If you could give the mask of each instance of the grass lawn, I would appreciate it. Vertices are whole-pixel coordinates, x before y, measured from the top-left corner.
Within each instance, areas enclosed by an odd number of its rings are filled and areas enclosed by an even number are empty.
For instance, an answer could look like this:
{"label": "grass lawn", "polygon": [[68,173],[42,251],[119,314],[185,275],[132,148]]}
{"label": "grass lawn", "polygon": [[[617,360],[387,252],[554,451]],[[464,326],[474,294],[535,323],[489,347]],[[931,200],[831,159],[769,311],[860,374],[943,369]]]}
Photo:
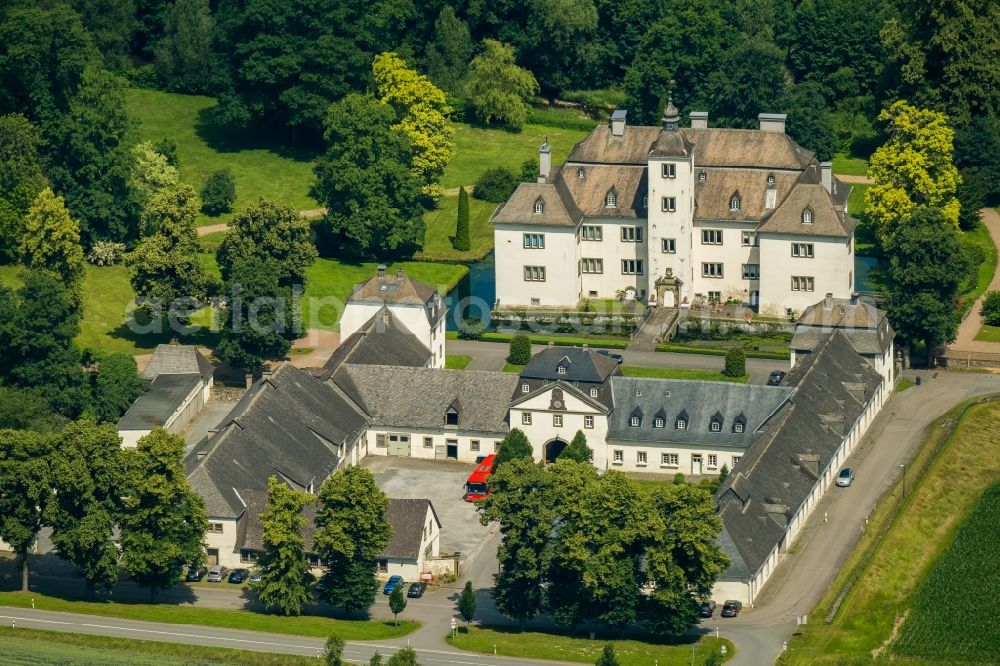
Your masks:
{"label": "grass lawn", "polygon": [[914,386],[914,382],[908,379],[901,379],[894,389],[898,393],[905,391]]}
{"label": "grass lawn", "polygon": [[721,381],[737,383],[747,383],[749,376],[733,377],[725,375],[720,371],[697,369],[654,368],[623,365],[621,369],[624,376],[629,377],[645,377],[652,378],[698,380],[707,381]]}
{"label": "grass lawn", "polygon": [[463,355],[455,355],[447,354],[446,356],[445,365],[446,369],[457,370],[462,370],[466,368],[472,360],[472,357]]}
{"label": "grass lawn", "polygon": [[983,326],[975,337],[976,340],[983,341],[1000,343],[1000,327],[987,325],[983,325]]}
{"label": "grass lawn", "polygon": [[392,621],[370,620],[346,620],[310,615],[288,617],[243,611],[156,604],[126,604],[111,602],[90,602],[65,600],[36,593],[0,592],[0,605],[25,608],[31,606],[33,599],[36,609],[87,614],[185,625],[200,625],[284,634],[325,638],[335,633],[345,640],[383,640],[409,634],[419,626],[416,622],[400,621],[396,628]]}
{"label": "grass lawn", "polygon": [[[129,115],[140,123],[136,131],[140,139],[155,142],[167,137],[176,142],[181,179],[200,191],[211,172],[227,167],[231,169],[236,182],[236,201],[233,209],[237,211],[261,196],[299,209],[316,209],[320,205],[308,195],[313,179],[312,166],[317,153],[292,148],[262,140],[259,133],[236,132],[230,133],[215,127],[209,121],[210,110],[217,104],[214,98],[131,88],[126,95],[126,104]],[[216,217],[199,216],[199,225],[229,222],[232,213]]]}
{"label": "grass lawn", "polygon": [[217,664],[232,664],[270,666],[303,666],[317,663],[316,658],[289,655],[171,643],[25,629],[4,628],[0,636],[0,649],[3,655],[3,663],[23,665],[38,664],[61,664],[77,666],[213,666]]}
{"label": "grass lawn", "polygon": [[858,157],[853,157],[842,153],[839,153],[833,156],[832,165],[834,174],[865,176],[869,164],[867,159]]}
{"label": "grass lawn", "polygon": [[[551,341],[557,346],[577,346],[588,345],[595,348],[624,349],[630,341],[627,337],[596,336],[575,336],[555,334],[533,335],[525,333],[533,345],[546,345]],[[489,342],[508,343],[517,334],[513,333],[489,331],[481,334],[479,341]]]}
{"label": "grass lawn", "polygon": [[[789,651],[779,660],[779,664],[872,664],[872,651],[886,645],[893,633],[894,626],[914,604],[915,595],[944,551],[950,550],[959,527],[988,488],[1000,482],[1000,473],[995,465],[982,465],[983,460],[994,460],[1000,453],[1000,441],[994,429],[1000,415],[1000,401],[958,406],[929,426],[925,441],[907,469],[908,492],[900,507],[894,498],[902,495],[898,482],[872,514],[866,530],[833,584],[810,615],[815,618],[789,641]],[[981,554],[982,567],[970,560],[964,574],[971,585],[982,579],[984,585],[967,594],[958,588],[945,593],[961,603],[970,603],[986,624],[994,620],[985,604],[986,574],[995,575],[995,543]],[[942,604],[934,611],[957,639],[982,631],[982,625],[960,622]],[[830,624],[822,621],[845,591],[840,608]],[[956,663],[949,659],[919,663]],[[995,644],[992,658],[983,663],[995,662]]]}
{"label": "grass lawn", "polygon": [[497,205],[469,197],[470,229],[470,251],[459,251],[454,248],[453,243],[457,222],[458,195],[442,197],[436,209],[424,214],[425,229],[424,246],[422,251],[417,253],[417,257],[434,261],[474,261],[484,258],[493,248],[493,228],[489,220]]}
{"label": "grass lawn", "polygon": [[984,261],[978,266],[976,283],[966,292],[962,296],[965,300],[967,307],[972,307],[975,301],[986,291],[993,279],[997,264],[997,249],[985,224],[980,224],[973,230],[964,233],[966,237],[974,240],[982,249],[985,256]]}
{"label": "grass lawn", "polygon": [[502,372],[515,373],[519,374],[524,368],[526,365],[514,364],[505,361],[505,363],[502,369]]}
{"label": "grass lawn", "polygon": [[526,124],[521,132],[510,132],[502,130],[481,128],[462,123],[455,123],[455,152],[441,180],[442,186],[447,189],[472,185],[481,173],[488,168],[504,165],[519,174],[521,165],[526,159],[537,158],[539,146],[547,137],[552,149],[552,166],[561,165],[575,145],[590,133],[577,129],[566,129],[534,124]]}
{"label": "grass lawn", "polygon": [[[592,640],[559,634],[480,627],[472,627],[470,634],[460,630],[456,637],[448,636],[447,641],[456,648],[480,653],[493,654],[495,645],[497,655],[543,660],[556,660],[594,664],[608,640]],[[727,659],[734,655],[734,646],[729,640],[704,637],[697,642],[693,651],[690,643],[668,645],[631,640],[613,640],[616,656],[621,666],[647,666],[655,662],[661,666],[685,666],[690,663],[702,664],[712,655],[719,655],[722,644],[727,646]]]}

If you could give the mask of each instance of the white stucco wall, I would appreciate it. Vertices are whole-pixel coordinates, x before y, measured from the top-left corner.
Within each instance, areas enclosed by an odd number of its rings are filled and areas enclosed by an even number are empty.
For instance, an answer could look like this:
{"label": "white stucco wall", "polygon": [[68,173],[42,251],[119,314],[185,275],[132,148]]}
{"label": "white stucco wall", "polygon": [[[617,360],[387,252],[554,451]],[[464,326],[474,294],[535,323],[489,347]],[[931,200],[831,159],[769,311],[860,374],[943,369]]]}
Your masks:
{"label": "white stucco wall", "polygon": [[[672,269],[674,277],[683,281],[679,298],[692,297],[692,231],[694,180],[694,168],[690,159],[674,158],[654,158],[648,162],[648,243],[647,247],[649,286],[653,289],[657,279],[664,276],[668,267]],[[662,211],[662,197],[675,197],[677,209],[673,212]],[[666,162],[673,163],[675,167],[675,178],[663,178],[661,165]],[[663,253],[662,248],[662,239],[675,239],[676,253]]]}
{"label": "white stucco wall", "polygon": [[218,549],[219,564],[232,568],[248,565],[240,563],[240,555],[236,546],[237,532],[237,521],[233,519],[210,518],[208,523],[217,523],[222,524],[222,533],[206,531],[205,536],[205,549]]}
{"label": "white stucco wall", "polygon": [[[585,434],[589,446],[594,452],[594,464],[599,470],[607,467],[606,451],[607,417],[598,409],[564,389],[563,395],[565,410],[550,410],[553,385],[543,391],[516,405],[510,410],[510,428],[520,428],[526,435],[533,447],[536,460],[544,460],[545,446],[557,438],[569,444],[579,429]],[[585,428],[585,419],[588,415],[593,417],[594,428]],[[562,416],[562,426],[555,426],[554,415]],[[531,413],[531,424],[524,424],[524,413]]]}
{"label": "white stucco wall", "polygon": [[[580,282],[577,274],[579,258],[575,227],[566,226],[549,226],[533,224],[496,224],[494,233],[495,245],[496,297],[501,306],[531,305],[557,307],[577,305],[580,295]],[[545,249],[524,248],[524,233],[545,234]],[[542,266],[546,269],[544,282],[524,280],[524,266]]]}
{"label": "white stucco wall", "polygon": [[[445,326],[447,309],[442,305],[439,318],[433,324],[428,320],[426,307],[418,304],[387,304],[386,306],[392,315],[422,342],[432,354],[431,367],[443,368],[445,363]],[[344,340],[359,329],[381,310],[384,304],[364,302],[348,302],[340,321],[340,339]]]}
{"label": "white stucco wall", "polygon": [[[849,298],[853,290],[854,264],[853,239],[782,234],[760,234],[761,292],[760,313],[781,316],[790,308],[800,313],[823,297],[827,293],[832,293],[835,298]],[[791,276],[806,276],[814,278],[814,291],[792,291]],[[792,257],[792,243],[812,243],[814,247],[814,256],[810,258]]]}
{"label": "white stucco wall", "polygon": [[[447,445],[452,444],[457,446],[457,456],[451,459],[466,462],[475,462],[476,458],[494,453],[498,444],[506,433],[482,432],[444,428],[434,430],[402,427],[372,426],[365,434],[363,440],[366,455],[390,455],[390,448],[396,449],[390,440],[390,435],[404,435],[409,437],[409,457],[425,459],[447,459]],[[385,446],[378,446],[379,434],[385,434]],[[473,449],[474,442],[479,442],[479,450]],[[429,447],[426,440],[430,440]]]}

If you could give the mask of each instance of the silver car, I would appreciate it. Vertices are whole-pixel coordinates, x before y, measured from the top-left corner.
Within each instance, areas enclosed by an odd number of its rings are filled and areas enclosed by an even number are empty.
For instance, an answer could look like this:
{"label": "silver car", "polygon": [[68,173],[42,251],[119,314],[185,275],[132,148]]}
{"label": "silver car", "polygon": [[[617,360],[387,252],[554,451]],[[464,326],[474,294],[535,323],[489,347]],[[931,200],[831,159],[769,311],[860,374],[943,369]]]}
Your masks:
{"label": "silver car", "polygon": [[843,468],[840,472],[836,480],[836,485],[840,487],[847,487],[852,484],[854,477],[854,470],[851,468]]}
{"label": "silver car", "polygon": [[229,571],[226,567],[217,564],[210,569],[206,578],[207,582],[223,582],[228,577]]}

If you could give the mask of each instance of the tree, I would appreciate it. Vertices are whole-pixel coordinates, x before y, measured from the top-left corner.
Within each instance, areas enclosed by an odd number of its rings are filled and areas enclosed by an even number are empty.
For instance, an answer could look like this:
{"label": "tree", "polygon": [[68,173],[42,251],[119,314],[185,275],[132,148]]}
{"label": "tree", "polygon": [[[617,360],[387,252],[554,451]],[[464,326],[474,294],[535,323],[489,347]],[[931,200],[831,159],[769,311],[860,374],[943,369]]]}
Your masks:
{"label": "tree", "polygon": [[313,196],[327,207],[324,229],[341,254],[359,258],[379,259],[409,256],[422,245],[424,232],[421,184],[410,169],[411,145],[406,132],[395,128],[398,119],[393,109],[369,96],[350,95],[330,107],[325,124],[328,149],[315,168],[317,179],[312,189]]}
{"label": "tree", "polygon": [[818,159],[825,161],[831,160],[837,147],[833,116],[827,109],[821,86],[814,82],[805,82],[788,87],[777,106],[787,115],[786,131],[799,145],[816,153]]}
{"label": "tree", "polygon": [[472,196],[478,199],[495,203],[504,203],[513,193],[519,182],[516,175],[506,167],[493,167],[483,171],[477,179],[473,189]]}
{"label": "tree", "polygon": [[211,61],[211,51],[215,22],[212,16],[208,0],[179,0],[166,11],[164,36],[155,46],[155,68],[168,89],[188,93],[200,93],[207,91],[211,70],[205,65]]}
{"label": "tree", "polygon": [[204,560],[204,531],[208,518],[203,499],[189,487],[184,471],[185,442],[183,438],[159,427],[138,441],[136,448],[124,453],[127,483],[121,489],[124,504],[120,519],[121,535],[122,566],[140,586],[149,588],[151,602],[155,602],[157,593],[182,581],[189,565],[199,566]]}
{"label": "tree", "polygon": [[578,430],[570,444],[558,455],[558,459],[572,460],[578,462],[591,462],[593,458],[593,451],[587,444],[587,440],[585,434],[580,430]]}
{"label": "tree", "polygon": [[20,114],[0,115],[0,261],[9,262],[17,259],[23,231],[23,219],[35,199],[46,183],[39,152],[41,140],[37,129],[27,118]]}
{"label": "tree", "polygon": [[103,60],[109,68],[121,70],[132,64],[128,60],[128,52],[133,33],[137,26],[136,15],[136,4],[134,0],[74,0],[70,4],[79,12],[90,35],[103,56]]}
{"label": "tree", "polygon": [[520,174],[518,178],[520,182],[526,182],[533,183],[537,181],[539,170],[539,161],[537,157],[529,158],[522,162]]}
{"label": "tree", "polygon": [[344,608],[347,612],[355,612],[369,607],[375,600],[375,559],[391,541],[392,527],[385,518],[389,500],[377,486],[370,471],[359,467],[348,467],[337,472],[324,482],[320,490],[314,547],[326,568],[319,586],[320,596],[330,604]]}
{"label": "tree", "polygon": [[873,225],[880,242],[886,247],[903,222],[917,206],[926,206],[940,210],[944,218],[957,228],[960,208],[955,195],[960,178],[952,160],[954,134],[943,113],[915,107],[901,99],[882,111],[878,118],[887,123],[888,140],[871,155],[868,176],[876,183],[865,193],[866,215]]}
{"label": "tree", "polygon": [[373,655],[369,661],[369,666],[382,666],[383,664],[381,655],[376,651]]}
{"label": "tree", "polygon": [[336,635],[331,635],[326,642],[324,652],[324,658],[326,666],[343,666],[344,663],[342,658],[345,645],[345,641]]}
{"label": "tree", "polygon": [[526,335],[518,334],[511,339],[507,361],[514,365],[525,365],[530,362],[532,354],[530,340]]}
{"label": "tree", "polygon": [[526,621],[541,612],[543,593],[542,584],[545,578],[548,539],[553,527],[554,513],[548,490],[550,478],[541,466],[528,457],[521,457],[502,465],[497,465],[490,479],[492,492],[477,506],[483,526],[498,521],[502,536],[497,555],[501,570],[496,577],[493,593],[496,609],[508,617],[518,620],[522,631]]}
{"label": "tree", "polygon": [[261,515],[264,549],[258,560],[261,580],[250,584],[251,588],[266,607],[283,615],[300,615],[303,605],[310,601],[311,595],[309,587],[311,576],[302,534],[305,521],[302,512],[304,506],[313,500],[309,495],[296,491],[275,476],[271,476],[268,481],[268,507]]}
{"label": "tree", "polygon": [[478,121],[484,125],[497,125],[519,131],[527,119],[527,101],[538,91],[538,85],[532,73],[516,65],[512,47],[492,39],[487,39],[482,42],[483,51],[472,60],[469,69],[469,76],[466,90]]}
{"label": "tree", "polygon": [[383,53],[375,57],[372,67],[372,82],[375,95],[379,101],[394,108],[398,122],[392,127],[406,133],[410,140],[411,152],[410,169],[421,185],[421,191],[426,196],[435,198],[444,195],[439,181],[454,152],[454,131],[447,119],[452,110],[446,101],[444,93],[426,77],[407,67],[404,61],[393,53]]}
{"label": "tree", "polygon": [[474,618],[477,604],[475,594],[473,590],[471,581],[467,581],[460,596],[458,603],[458,608],[459,612],[468,625]]}
{"label": "tree", "polygon": [[619,662],[615,654],[614,645],[611,643],[606,643],[603,649],[601,655],[595,663],[596,666],[619,666]]}
{"label": "tree", "polygon": [[179,174],[177,169],[169,163],[166,157],[155,149],[154,145],[148,141],[135,145],[132,150],[133,156],[133,164],[129,181],[129,185],[141,207],[145,207],[146,203],[155,195],[164,190],[172,189],[179,184]]}
{"label": "tree", "polygon": [[279,284],[280,267],[270,259],[254,260],[241,260],[230,270],[230,280],[225,284],[224,295],[228,305],[223,318],[221,339],[217,349],[218,356],[234,367],[250,372],[261,369],[264,360],[284,357],[288,352],[292,341],[301,336],[301,324],[298,320],[291,290]]}
{"label": "tree", "polygon": [[728,465],[724,463],[722,467],[719,472],[719,485],[724,484],[729,475],[730,471]]}
{"label": "tree", "polygon": [[311,237],[311,231],[308,221],[301,217],[292,207],[280,205],[262,198],[255,203],[237,213],[229,225],[229,229],[219,247],[216,254],[223,280],[230,282],[236,265],[243,262],[271,263],[279,283],[283,288],[306,284],[306,272],[318,256]]}
{"label": "tree", "polygon": [[519,459],[526,459],[530,461],[534,459],[534,450],[523,431],[517,428],[512,428],[510,431],[499,444],[494,463],[494,470],[499,469],[501,465]]}
{"label": "tree", "polygon": [[[0,429],[27,430],[43,433],[51,432],[60,428],[64,425],[65,419],[54,412],[48,402],[39,395],[15,388],[0,385]],[[0,317],[4,314],[0,307]]]}
{"label": "tree", "polygon": [[463,186],[459,188],[457,223],[454,246],[458,250],[467,252],[470,248],[469,206],[468,195]]}
{"label": "tree", "polygon": [[419,666],[415,650],[409,647],[404,647],[391,656],[387,662],[387,666]]}
{"label": "tree", "polygon": [[22,592],[28,592],[29,573],[28,556],[36,542],[37,536],[43,525],[43,515],[51,496],[50,463],[52,451],[49,436],[23,430],[0,429],[0,537],[13,550],[22,573]]}
{"label": "tree", "polygon": [[398,625],[397,615],[401,612],[407,607],[407,600],[403,592],[402,586],[396,586],[390,594],[389,601],[389,607],[394,616],[394,623],[397,627]]}
{"label": "tree", "polygon": [[429,78],[443,90],[452,95],[459,96],[463,95],[463,87],[474,48],[469,29],[465,22],[457,16],[453,7],[445,5],[441,10],[435,23],[433,41],[427,45],[424,61],[424,68]]}
{"label": "tree", "polygon": [[[58,555],[78,569],[86,581],[86,597],[90,598],[97,592],[109,592],[117,580],[119,551],[113,539],[115,526],[121,513],[123,496],[125,492],[123,456],[119,436],[112,424],[97,425],[87,421],[77,421],[68,425],[54,437],[51,475],[53,492],[46,508],[45,523],[53,528],[51,540]],[[200,523],[196,526],[201,529],[205,523]]]}
{"label": "tree", "polygon": [[984,299],[981,311],[982,316],[985,323],[992,326],[1000,326],[1000,291],[992,291],[987,293]]}
{"label": "tree", "polygon": [[22,264],[32,269],[49,271],[63,281],[71,291],[79,297],[85,270],[83,251],[80,242],[80,224],[70,216],[61,197],[57,197],[50,188],[45,188],[38,195],[27,213],[20,249]]}
{"label": "tree", "polygon": [[[735,45],[727,49],[721,60],[719,69],[708,76],[708,83],[713,91],[709,111],[714,121],[723,127],[756,128],[759,114],[763,112],[775,112],[785,86],[784,52],[769,41],[762,39],[757,35],[740,38]],[[754,63],[751,68],[746,63]]]}
{"label": "tree", "polygon": [[959,240],[959,232],[940,210],[924,207],[913,208],[908,218],[903,220],[888,245],[890,294],[889,318],[898,334],[911,343],[923,341],[926,346],[929,360],[935,347],[955,339],[960,318],[956,306],[956,298],[960,287],[968,272],[967,259]]}
{"label": "tree", "polygon": [[152,145],[154,150],[165,158],[167,164],[175,168],[179,168],[180,162],[177,152],[177,146],[176,142],[168,137],[166,137]]}
{"label": "tree", "polygon": [[146,389],[146,382],[140,378],[134,357],[124,352],[112,352],[101,355],[97,360],[97,372],[91,375],[91,390],[90,411],[100,423],[116,423],[132,404]]}
{"label": "tree", "polygon": [[742,377],[746,375],[746,367],[745,352],[742,347],[732,347],[726,352],[725,365],[722,374],[733,377]]}
{"label": "tree", "polygon": [[202,209],[207,215],[216,216],[231,211],[236,198],[235,180],[229,167],[212,172],[201,190],[201,195],[203,202]]}

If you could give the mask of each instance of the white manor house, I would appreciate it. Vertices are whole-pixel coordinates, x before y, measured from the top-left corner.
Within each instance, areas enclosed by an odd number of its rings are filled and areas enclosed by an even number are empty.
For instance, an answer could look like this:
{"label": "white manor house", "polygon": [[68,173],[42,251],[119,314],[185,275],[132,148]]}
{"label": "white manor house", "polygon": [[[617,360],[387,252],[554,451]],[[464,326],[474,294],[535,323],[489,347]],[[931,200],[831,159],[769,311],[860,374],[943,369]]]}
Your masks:
{"label": "white manor house", "polygon": [[665,108],[662,127],[628,126],[624,109],[615,111],[608,126],[600,126],[575,147],[561,168],[551,167],[551,146],[541,145],[537,183],[522,183],[506,203],[494,213],[497,307],[575,307],[581,299],[629,296],[672,308],[701,301],[738,301],[773,315],[801,312],[827,292],[838,298],[850,297],[854,286],[854,220],[847,212],[850,189],[833,176],[830,163],[820,162],[785,133],[785,114],[760,114],[757,130],[709,128],[707,112],[690,113],[691,128],[679,128],[678,111],[670,101]]}

